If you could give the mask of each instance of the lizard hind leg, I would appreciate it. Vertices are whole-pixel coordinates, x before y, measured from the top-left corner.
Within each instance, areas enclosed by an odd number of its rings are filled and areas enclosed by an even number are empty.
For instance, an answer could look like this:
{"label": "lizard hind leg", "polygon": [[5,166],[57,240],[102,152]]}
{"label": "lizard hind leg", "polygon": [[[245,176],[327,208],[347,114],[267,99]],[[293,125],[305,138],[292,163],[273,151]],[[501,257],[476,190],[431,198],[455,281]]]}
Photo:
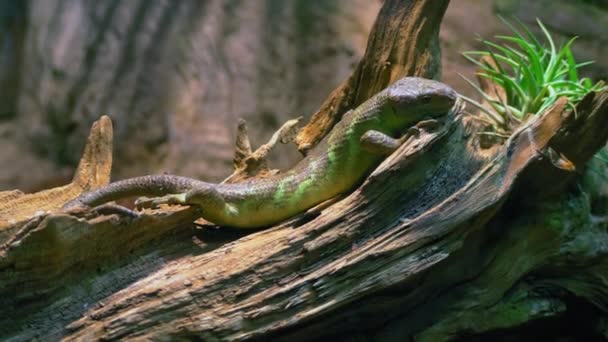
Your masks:
{"label": "lizard hind leg", "polygon": [[161,205],[186,205],[185,200],[185,193],[180,194],[172,194],[159,197],[139,197],[135,202],[135,207],[141,210],[142,209],[146,208],[150,209],[157,208]]}
{"label": "lizard hind leg", "polygon": [[203,186],[196,186],[189,190],[183,193],[173,194],[160,197],[150,198],[141,198],[137,200],[136,205],[139,208],[157,208],[161,205],[184,205],[198,207],[201,211],[201,216],[207,220],[217,224],[225,223],[227,218],[233,217],[237,215],[238,211],[234,205],[227,203],[219,191],[211,184],[207,184]]}
{"label": "lizard hind leg", "polygon": [[203,218],[215,223],[219,223],[228,216],[234,216],[238,214],[236,208],[232,205],[226,202],[224,198],[214,185],[209,184],[209,185],[201,187],[195,187],[184,194],[183,200],[183,204],[198,206],[202,211]]}

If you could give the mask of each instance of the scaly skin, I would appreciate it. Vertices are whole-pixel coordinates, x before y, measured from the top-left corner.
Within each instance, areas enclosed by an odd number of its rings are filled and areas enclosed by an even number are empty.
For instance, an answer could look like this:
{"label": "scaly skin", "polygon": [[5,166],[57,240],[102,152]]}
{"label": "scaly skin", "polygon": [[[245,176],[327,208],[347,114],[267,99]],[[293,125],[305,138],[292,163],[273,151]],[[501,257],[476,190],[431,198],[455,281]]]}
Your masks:
{"label": "scaly skin", "polygon": [[233,184],[214,184],[179,176],[163,175],[137,177],[112,183],[105,187],[82,195],[63,207],[93,206],[125,197],[138,196],[156,196],[175,194],[163,198],[162,202],[195,205],[201,206],[203,218],[220,225],[242,228],[251,228],[267,226],[293,216],[337,195],[348,191],[362,182],[369,173],[386,157],[386,153],[394,150],[401,140],[393,139],[402,136],[408,129],[420,121],[446,115],[454,106],[457,96],[451,88],[439,82],[420,78],[406,77],[393,84],[343,116],[328,135],[315,147],[311,153],[288,172],[264,179],[255,179]]}

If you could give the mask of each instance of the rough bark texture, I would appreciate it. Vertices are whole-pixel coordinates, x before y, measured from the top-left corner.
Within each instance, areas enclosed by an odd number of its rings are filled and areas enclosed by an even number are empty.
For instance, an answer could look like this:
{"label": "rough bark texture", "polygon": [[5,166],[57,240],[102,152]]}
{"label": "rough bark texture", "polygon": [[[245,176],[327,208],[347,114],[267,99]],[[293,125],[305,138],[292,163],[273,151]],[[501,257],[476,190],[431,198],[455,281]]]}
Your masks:
{"label": "rough bark texture", "polygon": [[[586,164],[608,140],[608,91],[589,95],[572,111],[562,99],[540,117],[521,126],[504,144],[485,151],[478,146],[475,123],[454,115],[438,131],[422,131],[419,137],[390,156],[359,188],[332,204],[313,209],[276,226],[244,236],[242,232],[190,225],[197,215],[193,208],[173,207],[145,211],[139,219],[87,211],[70,214],[57,212],[65,199],[32,198],[29,205],[42,201],[48,211],[26,214],[23,219],[1,222],[16,207],[9,205],[0,220],[0,307],[9,314],[0,315],[0,336],[24,340],[36,337],[78,339],[173,339],[232,340],[263,339],[286,340],[351,339],[439,341],[473,337],[529,325],[542,318],[563,316],[577,307],[571,303],[584,303],[594,312],[588,328],[605,335],[608,306],[608,245],[606,193],[599,186],[607,180],[591,176],[606,171],[606,164]],[[448,0],[386,0],[370,35],[367,52],[349,80],[335,90],[301,135],[301,146],[316,141],[342,113],[341,106],[351,106],[405,74],[435,76],[438,69],[437,34]],[[566,156],[577,166],[577,173],[557,169],[546,155],[549,148]],[[108,132],[96,135],[94,128],[87,151],[108,141]],[[107,165],[107,148],[99,148],[100,161],[79,170],[97,169],[95,165]],[[10,203],[26,195],[0,192],[0,198]],[[106,182],[109,170],[102,166],[96,178]],[[387,47],[395,47],[387,61]]]}

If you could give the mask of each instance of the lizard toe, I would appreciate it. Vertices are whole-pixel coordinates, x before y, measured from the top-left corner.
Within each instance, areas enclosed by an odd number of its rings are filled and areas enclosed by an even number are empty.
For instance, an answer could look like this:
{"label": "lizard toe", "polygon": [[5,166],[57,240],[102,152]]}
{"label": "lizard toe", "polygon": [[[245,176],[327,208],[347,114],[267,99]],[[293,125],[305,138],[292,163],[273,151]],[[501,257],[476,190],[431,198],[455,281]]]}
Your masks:
{"label": "lizard toe", "polygon": [[144,197],[140,197],[135,200],[134,204],[136,209],[151,209],[155,207],[154,198]]}

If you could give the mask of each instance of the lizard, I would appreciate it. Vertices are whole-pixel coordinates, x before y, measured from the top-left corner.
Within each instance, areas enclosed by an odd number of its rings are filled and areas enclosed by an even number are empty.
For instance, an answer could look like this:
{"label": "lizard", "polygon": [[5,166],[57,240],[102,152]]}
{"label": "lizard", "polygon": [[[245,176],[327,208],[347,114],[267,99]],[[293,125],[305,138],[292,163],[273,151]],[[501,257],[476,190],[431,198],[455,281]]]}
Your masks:
{"label": "lizard", "polygon": [[456,107],[457,93],[450,87],[437,81],[415,77],[404,77],[373,96],[354,109],[347,111],[326,136],[299,162],[289,171],[265,178],[247,180],[229,184],[216,184],[174,175],[149,175],[117,181],[93,191],[85,193],[64,205],[63,209],[94,206],[127,197],[138,196],[165,196],[155,199],[156,204],[175,204],[197,206],[201,209],[201,217],[217,225],[239,228],[257,228],[271,225],[296,215],[318,204],[350,190],[362,182],[368,174],[407,139],[418,122],[437,123],[436,119],[445,116]]}

